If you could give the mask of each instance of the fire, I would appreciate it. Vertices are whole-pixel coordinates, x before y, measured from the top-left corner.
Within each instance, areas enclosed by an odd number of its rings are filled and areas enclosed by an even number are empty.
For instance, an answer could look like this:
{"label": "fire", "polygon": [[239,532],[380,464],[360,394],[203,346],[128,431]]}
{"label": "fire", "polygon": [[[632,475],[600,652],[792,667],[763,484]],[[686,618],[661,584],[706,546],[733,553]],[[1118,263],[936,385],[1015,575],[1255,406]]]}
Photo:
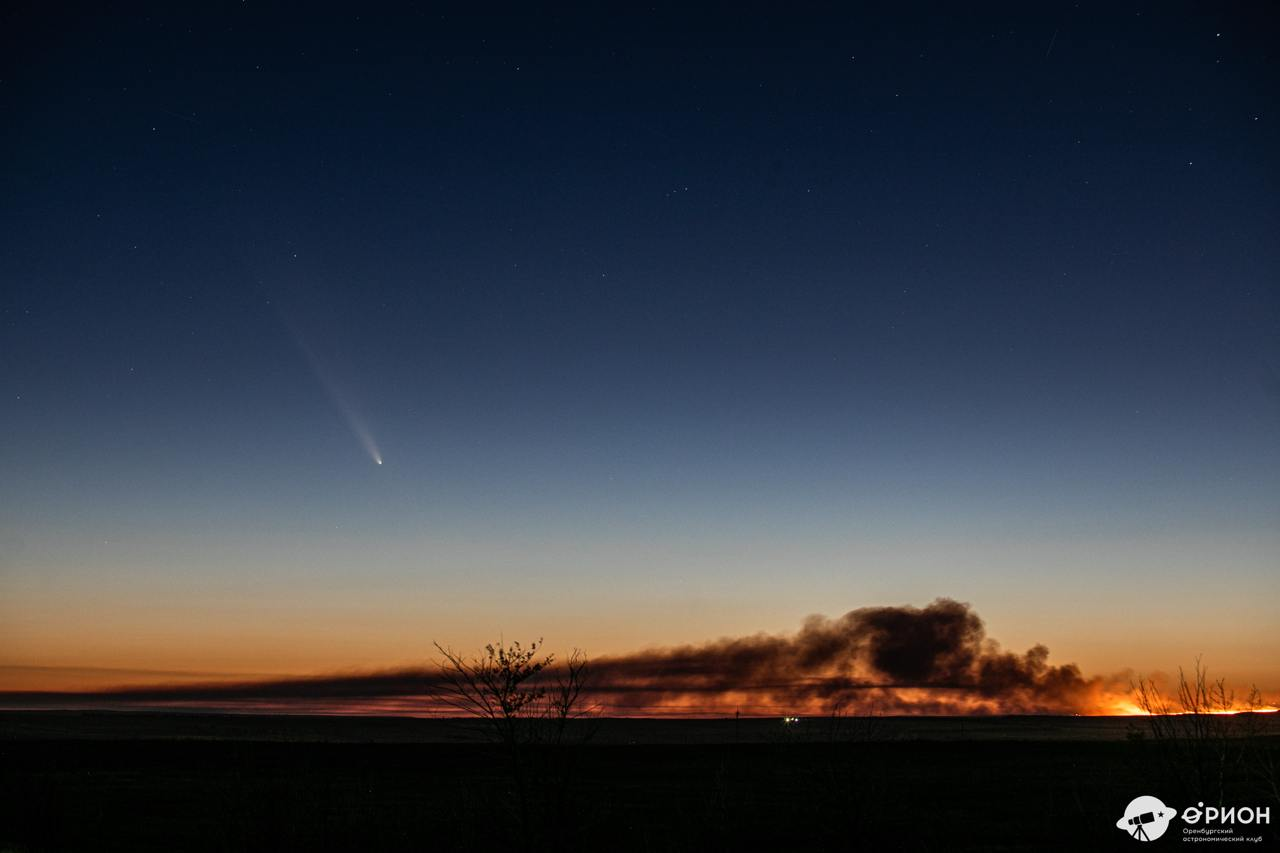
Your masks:
{"label": "fire", "polygon": [[[1275,713],[1280,711],[1280,707],[1272,706],[1265,706],[1257,708],[1237,708],[1210,711],[1207,713],[1215,715],[1235,715],[1249,713]],[[1192,713],[1190,712],[1180,712],[1183,713]]]}
{"label": "fire", "polygon": [[[1107,716],[1153,716],[1153,714],[1132,701],[1120,699],[1107,706],[1101,707],[1090,715]],[[1280,707],[1273,705],[1267,705],[1256,707],[1235,707],[1224,709],[1217,709],[1201,712],[1209,715],[1224,716],[1253,713],[1268,714],[1280,712]],[[1154,714],[1154,716],[1168,716],[1191,715],[1196,712],[1170,709],[1166,714]]]}
{"label": "fire", "polygon": [[1113,705],[1098,710],[1095,715],[1110,716],[1142,716],[1148,713],[1135,703],[1129,700],[1117,700]]}

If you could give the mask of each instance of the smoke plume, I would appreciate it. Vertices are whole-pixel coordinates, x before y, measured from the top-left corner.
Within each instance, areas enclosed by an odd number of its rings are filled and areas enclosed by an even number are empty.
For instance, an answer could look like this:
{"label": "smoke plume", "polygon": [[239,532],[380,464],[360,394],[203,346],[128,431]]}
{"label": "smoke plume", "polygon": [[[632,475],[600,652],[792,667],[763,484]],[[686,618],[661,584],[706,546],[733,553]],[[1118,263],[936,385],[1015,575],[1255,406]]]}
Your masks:
{"label": "smoke plume", "polygon": [[[967,604],[940,598],[925,607],[866,607],[832,618],[811,615],[796,634],[750,636],[593,659],[590,665],[590,699],[605,713],[633,715],[691,715],[856,712],[875,711],[900,714],[1105,713],[1111,685],[1096,677],[1086,679],[1074,664],[1050,665],[1046,647],[1038,645],[1021,654],[1005,651],[987,636],[982,620]],[[368,713],[442,713],[439,668],[432,666],[367,673],[266,681],[121,688],[93,693],[0,693],[0,706],[117,705]]]}
{"label": "smoke plume", "polygon": [[1084,678],[1075,665],[1049,665],[1047,648],[1039,645],[1022,654],[1002,651],[986,634],[982,619],[966,604],[941,598],[926,607],[872,607],[853,610],[836,619],[812,615],[795,635],[760,635],[602,659],[594,664],[597,691],[613,695],[615,704],[699,709],[706,712],[733,710],[733,704],[746,705],[754,711],[815,713],[838,706],[904,713],[1072,713],[1092,708],[1102,680]]}

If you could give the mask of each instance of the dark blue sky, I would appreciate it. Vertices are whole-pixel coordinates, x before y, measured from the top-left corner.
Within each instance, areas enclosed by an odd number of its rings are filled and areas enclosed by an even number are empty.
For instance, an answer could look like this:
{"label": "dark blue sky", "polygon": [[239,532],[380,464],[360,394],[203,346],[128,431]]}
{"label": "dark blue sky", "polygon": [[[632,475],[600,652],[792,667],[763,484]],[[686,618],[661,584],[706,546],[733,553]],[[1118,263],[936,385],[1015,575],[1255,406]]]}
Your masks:
{"label": "dark blue sky", "polygon": [[[463,634],[513,625],[598,647],[792,625],[802,613],[947,596],[967,598],[1015,638],[1046,621],[1074,657],[1101,660],[1126,643],[1129,607],[1101,608],[1097,639],[1065,622],[1100,596],[1176,610],[1211,573],[1226,590],[1203,634],[1179,640],[1248,661],[1274,647],[1280,510],[1280,347],[1275,20],[1230,4],[1036,4],[955,15],[937,7],[507,12],[351,10],[321,15],[250,3],[56,15],[47,9],[9,19],[1,94],[5,118],[0,215],[0,566],[10,663],[144,665],[142,649],[167,639],[165,666],[260,668],[362,663],[401,654],[415,624]],[[369,640],[339,655],[301,626],[314,616]],[[232,635],[257,637],[262,657],[212,654]],[[386,463],[374,466],[362,429]]]}

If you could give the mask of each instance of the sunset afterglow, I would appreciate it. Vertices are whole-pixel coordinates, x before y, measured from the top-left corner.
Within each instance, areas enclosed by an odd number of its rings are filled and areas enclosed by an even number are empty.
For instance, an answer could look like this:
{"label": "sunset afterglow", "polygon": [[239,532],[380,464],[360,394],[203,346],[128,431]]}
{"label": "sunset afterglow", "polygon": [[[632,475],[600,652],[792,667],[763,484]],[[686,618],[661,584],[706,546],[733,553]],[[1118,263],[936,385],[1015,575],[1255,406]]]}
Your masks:
{"label": "sunset afterglow", "polygon": [[126,849],[132,853],[686,853],[690,851],[1087,851],[1205,842],[1280,845],[1280,6],[1274,3],[594,3],[142,3],[9,3],[0,8],[3,168],[0,172],[0,853]]}

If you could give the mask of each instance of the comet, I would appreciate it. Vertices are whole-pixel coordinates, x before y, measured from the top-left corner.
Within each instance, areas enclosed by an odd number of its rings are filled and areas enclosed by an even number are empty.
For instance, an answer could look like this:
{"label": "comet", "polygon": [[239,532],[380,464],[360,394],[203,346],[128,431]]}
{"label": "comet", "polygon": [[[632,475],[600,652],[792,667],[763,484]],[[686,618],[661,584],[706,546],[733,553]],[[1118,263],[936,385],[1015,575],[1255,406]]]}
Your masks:
{"label": "comet", "polygon": [[383,456],[368,424],[339,383],[327,368],[297,328],[281,313],[281,318],[299,350],[303,355],[313,374],[347,424],[350,430],[374,464],[378,466],[383,466]]}

